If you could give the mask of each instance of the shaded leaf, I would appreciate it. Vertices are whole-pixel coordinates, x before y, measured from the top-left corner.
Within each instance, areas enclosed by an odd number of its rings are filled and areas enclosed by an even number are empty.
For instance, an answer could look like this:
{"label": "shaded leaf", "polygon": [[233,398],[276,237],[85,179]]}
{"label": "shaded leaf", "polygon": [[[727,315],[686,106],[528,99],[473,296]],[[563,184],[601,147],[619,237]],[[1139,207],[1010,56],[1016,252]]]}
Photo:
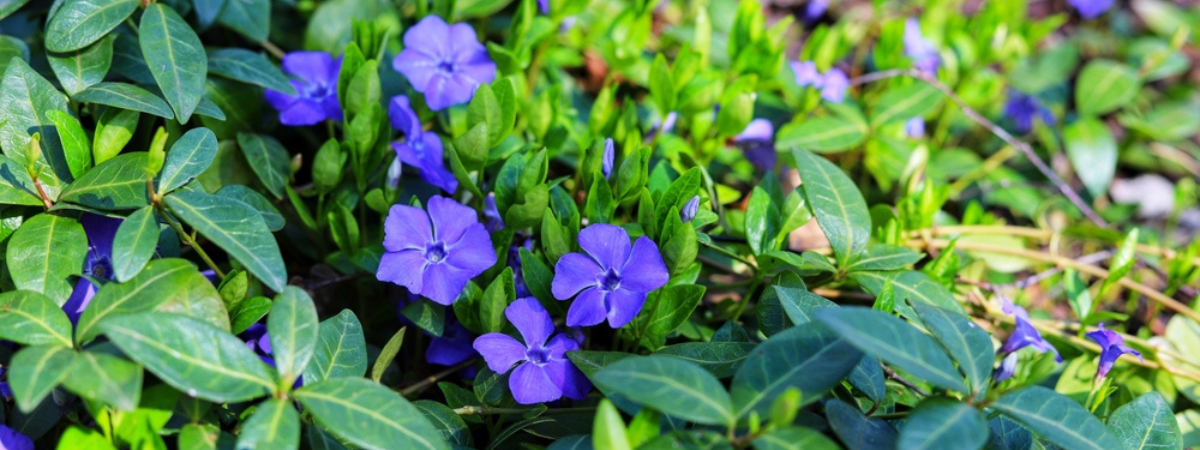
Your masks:
{"label": "shaded leaf", "polygon": [[188,121],[200,102],[207,71],[207,58],[199,39],[187,23],[172,8],[160,3],[155,3],[146,8],[139,25],[139,40],[143,55],[150,71],[179,122],[184,123]]}
{"label": "shaded leaf", "polygon": [[1054,444],[1069,450],[1106,450],[1124,448],[1122,443],[1093,415],[1078,403],[1045,387],[1037,386],[1029,386],[1004,395],[990,406],[1015,420]]}
{"label": "shaded leaf", "polygon": [[163,198],[171,212],[244,265],[249,272],[257,277],[270,288],[276,291],[282,291],[286,280],[286,271],[278,245],[259,213],[242,202],[200,192],[177,192]]}
{"label": "shaded leaf", "polygon": [[132,84],[116,82],[100,82],[85,89],[73,95],[72,99],[77,102],[93,103],[150,114],[167,119],[174,119],[174,114],[169,104],[153,92]]}
{"label": "shaded leaf", "polygon": [[438,435],[437,431],[414,406],[394,391],[362,378],[334,378],[313,384],[308,384],[294,393],[295,397],[324,429],[349,442],[365,448],[396,448],[448,450],[448,446]]}
{"label": "shaded leaf", "polygon": [[39,214],[25,221],[10,237],[6,252],[6,264],[16,289],[42,293],[60,305],[65,303],[73,290],[74,284],[69,281],[70,276],[79,272],[84,264],[88,249],[87,236],[82,226],[75,219],[49,214]]}
{"label": "shaded leaf", "polygon": [[940,345],[929,336],[919,331],[913,326],[889,314],[863,307],[843,307],[820,310],[817,314],[818,319],[855,347],[932,384],[952,391],[965,392],[966,388],[959,373]]}

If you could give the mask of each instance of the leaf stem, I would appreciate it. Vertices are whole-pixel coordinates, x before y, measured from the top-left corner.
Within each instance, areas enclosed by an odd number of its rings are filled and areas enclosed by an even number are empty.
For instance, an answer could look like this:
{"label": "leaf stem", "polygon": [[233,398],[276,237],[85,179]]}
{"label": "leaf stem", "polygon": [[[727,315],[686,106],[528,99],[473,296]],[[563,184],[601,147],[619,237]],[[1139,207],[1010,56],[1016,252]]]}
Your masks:
{"label": "leaf stem", "polygon": [[183,243],[191,247],[214,272],[217,276],[223,280],[226,275],[195,240],[192,236],[186,233],[179,222],[174,220],[169,214],[163,214],[163,207],[160,203],[159,210],[159,216],[163,218],[175,231]]}
{"label": "leaf stem", "polygon": [[420,380],[406,387],[399,390],[399,394],[406,397],[422,390],[441,379],[467,367],[475,363],[477,358],[471,358],[435,374]]}
{"label": "leaf stem", "polygon": [[[454,408],[454,412],[459,415],[507,415],[526,414],[537,409],[507,408],[491,408],[484,406],[479,406],[469,405],[458,408]],[[564,408],[546,409],[537,415],[545,415],[587,413],[594,412],[597,408],[593,406],[591,407],[580,407]]]}

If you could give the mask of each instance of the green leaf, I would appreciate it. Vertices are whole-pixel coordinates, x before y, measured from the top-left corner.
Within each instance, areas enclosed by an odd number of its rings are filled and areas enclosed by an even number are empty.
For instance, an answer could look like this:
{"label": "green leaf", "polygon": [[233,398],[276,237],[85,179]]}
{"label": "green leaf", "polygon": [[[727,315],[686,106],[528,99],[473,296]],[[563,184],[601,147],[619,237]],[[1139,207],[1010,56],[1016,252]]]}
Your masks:
{"label": "green leaf", "polygon": [[395,359],[402,346],[407,328],[405,325],[393,335],[381,350],[372,367],[370,378],[377,383],[381,380],[387,369]]}
{"label": "green leaf", "polygon": [[605,367],[591,376],[593,382],[611,392],[616,393],[642,405],[685,420],[708,425],[732,425],[736,419],[731,407],[730,397],[716,377],[697,366],[676,358],[661,356],[647,356],[623,359]]}
{"label": "green leaf", "polygon": [[442,439],[453,445],[462,446],[469,448],[473,447],[470,430],[464,420],[449,407],[438,402],[427,400],[419,400],[412,403],[437,430]]}
{"label": "green leaf", "polygon": [[875,402],[881,402],[886,398],[888,394],[881,365],[877,358],[870,356],[865,356],[851,371],[846,380],[854,387],[863,393],[871,400]]}
{"label": "green leaf", "polygon": [[278,209],[266,197],[254,190],[244,185],[235,184],[233,185],[226,185],[216,192],[215,195],[237,200],[242,202],[259,212],[268,228],[272,231],[278,231],[282,229],[286,223],[284,218]]}
{"label": "green leaf", "polygon": [[160,313],[138,313],[117,316],[105,320],[100,326],[109,340],[129,356],[171,386],[191,396],[219,403],[244,401],[274,392],[275,385],[268,368],[241,340],[225,331],[186,316]]}
{"label": "green leaf", "polygon": [[0,205],[13,205],[42,206],[43,204],[28,174],[14,161],[6,156],[0,155]]}
{"label": "green leaf", "polygon": [[419,300],[411,303],[403,308],[399,313],[411,321],[419,328],[435,336],[442,336],[445,324],[445,306],[426,300]]}
{"label": "green leaf", "polygon": [[908,120],[914,117],[921,117],[936,109],[940,105],[944,95],[935,86],[922,82],[917,82],[907,86],[892,88],[885,92],[872,106],[871,126],[876,128],[887,123]]}
{"label": "green leaf", "polygon": [[273,305],[273,302],[268,298],[260,296],[256,296],[244,300],[240,303],[230,312],[231,322],[231,333],[236,335],[243,332],[267,314]]}
{"label": "green leaf", "polygon": [[776,237],[779,232],[781,218],[778,207],[772,203],[770,195],[762,187],[756,186],[751,194],[745,215],[745,231],[748,244],[757,256],[775,248]]}
{"label": "green leaf", "polygon": [[266,135],[250,133],[238,133],[237,140],[249,164],[267,189],[277,198],[282,198],[290,173],[290,164],[287,150],[273,137]]}
{"label": "green leaf", "polygon": [[303,375],[306,385],[328,379],[347,377],[362,377],[366,372],[368,359],[362,326],[353,312],[347,309],[336,316],[321,322],[319,328],[319,339],[312,358]]}
{"label": "green leaf", "polygon": [[289,95],[296,95],[295,89],[281,70],[264,55],[249,50],[238,48],[224,48],[209,51],[207,55],[209,73],[274,90]]}
{"label": "green leaf", "polygon": [[138,210],[125,219],[120,225],[114,238],[111,258],[115,278],[121,282],[126,282],[142,270],[154,254],[160,231],[159,224],[151,205]]}
{"label": "green leaf", "polygon": [[148,67],[179,122],[184,123],[188,121],[200,102],[207,72],[207,57],[199,39],[187,23],[172,8],[160,3],[155,3],[146,8],[140,22],[139,42]]}
{"label": "green leaf", "polygon": [[[223,435],[219,427],[215,425],[207,423],[188,423],[180,429],[178,437],[178,446],[179,450],[218,450],[218,448],[226,448],[233,445],[232,439],[221,439],[232,437],[226,434]],[[219,444],[223,444],[228,447],[218,447]]]}
{"label": "green leaf", "polygon": [[218,22],[244,35],[254,42],[260,42],[267,39],[270,28],[271,9],[269,0],[226,0],[226,4],[218,18]]}
{"label": "green leaf", "polygon": [[194,283],[193,279],[197,276],[207,281],[191,262],[180,259],[160,259],[152,261],[139,273],[127,282],[106,284],[98,291],[80,317],[76,327],[75,339],[78,344],[86,343],[101,332],[96,326],[109,319],[120,315],[153,311],[175,298],[187,298],[183,293],[185,288]]}
{"label": "green leaf", "polygon": [[647,334],[655,336],[665,336],[675,331],[689,319],[703,298],[706,288],[698,285],[680,285],[662,288],[657,294],[650,295],[654,299],[648,299],[643,309],[644,324],[638,324]]}
{"label": "green leaf", "polygon": [[93,157],[96,165],[109,160],[118,155],[132,138],[137,128],[141,114],[136,111],[113,108],[108,108],[98,118],[93,139]]}
{"label": "green leaf", "polygon": [[896,274],[892,272],[857,272],[850,274],[851,278],[859,283],[873,295],[879,296],[885,284],[890,283],[894,289],[897,296],[895,299],[898,309],[905,298],[933,305],[956,312],[962,312],[962,308],[946,288],[923,272],[914,271],[910,270]]}
{"label": "green leaf", "polygon": [[778,148],[800,148],[819,153],[836,153],[850,150],[857,147],[865,141],[868,130],[863,123],[836,116],[817,116],[789,123],[781,127],[777,135],[776,144]]}
{"label": "green leaf", "polygon": [[1107,450],[1124,448],[1122,443],[1094,416],[1074,400],[1041,386],[1028,386],[1004,395],[990,405],[991,407],[1003,413],[1057,446],[1070,450]]}
{"label": "green leaf", "polygon": [[11,386],[18,408],[25,413],[31,413],[51,391],[70,374],[76,362],[76,352],[71,348],[54,345],[24,347],[13,356],[8,366],[7,379]]}
{"label": "green leaf", "polygon": [[116,450],[111,441],[99,432],[93,429],[76,426],[72,426],[62,433],[62,435],[58,442],[58,449],[77,449],[100,450]]}
{"label": "green leaf", "polygon": [[961,376],[940,345],[931,337],[919,331],[913,326],[889,314],[862,307],[844,307],[819,310],[816,314],[818,319],[855,347],[936,386],[958,392],[967,392]]}
{"label": "green leaf", "polygon": [[77,51],[64,54],[46,54],[50,67],[68,95],[74,95],[95,84],[102,82],[111,67],[115,36],[108,36],[87,47]]}
{"label": "green leaf", "polygon": [[437,431],[414,406],[394,391],[365,379],[357,378],[337,378],[306,385],[294,393],[295,397],[324,429],[346,441],[364,448],[393,448],[449,450],[448,445],[438,435]]}
{"label": "green leaf", "polygon": [[103,210],[124,210],[141,208],[148,205],[149,201],[146,184],[147,176],[145,170],[149,154],[145,152],[124,153],[93,168],[73,183],[62,193],[60,201],[77,204]]}
{"label": "green leaf", "polygon": [[1092,60],[1081,71],[1076,85],[1075,94],[1076,108],[1081,115],[1088,116],[1095,116],[1104,114],[1125,105],[1134,99],[1141,84],[1138,73],[1132,68],[1121,63],[1105,60]]}
{"label": "green leaf", "polygon": [[960,313],[944,309],[930,304],[913,301],[912,305],[926,327],[942,345],[956,362],[971,384],[971,389],[975,392],[980,392],[987,387],[991,377],[995,356],[991,337],[968,317]]}
{"label": "green leaf", "polygon": [[648,87],[659,109],[663,114],[675,110],[676,97],[675,86],[670,69],[665,58],[662,53],[656,55],[650,70]]}
{"label": "green leaf", "polygon": [[787,286],[780,284],[771,285],[771,288],[778,298],[785,313],[794,325],[798,325],[815,321],[814,313],[819,309],[836,307],[836,304],[820,296],[809,291],[799,281],[798,286]]}
{"label": "green leaf", "polygon": [[207,323],[219,329],[227,331],[231,328],[227,309],[221,296],[214,285],[192,265],[176,283],[168,288],[171,292],[169,297],[153,310],[157,312],[181,314]]}
{"label": "green leaf", "polygon": [[242,424],[240,433],[237,440],[237,449],[288,450],[294,450],[298,448],[300,443],[300,423],[299,416],[296,410],[290,403],[275,399],[269,399],[258,405],[256,411]]}
{"label": "green leaf", "polygon": [[850,450],[896,450],[897,432],[889,423],[879,418],[864,416],[856,406],[852,406],[840,400],[835,399],[825,403],[825,410],[828,422],[833,431]]}
{"label": "green leaf", "polygon": [[664,347],[654,354],[675,357],[693,363],[703,368],[719,378],[726,378],[734,375],[743,362],[750,356],[757,344],[746,342],[688,342]]}
{"label": "green leaf", "polygon": [[69,111],[67,98],[53,87],[50,83],[20,58],[12,58],[0,86],[0,104],[5,105],[0,110],[0,144],[6,156],[14,160],[19,168],[27,167],[27,150],[30,144],[32,134],[40,132],[42,157],[36,164],[39,179],[51,200],[56,199],[63,184],[72,179],[58,134],[47,114],[51,110]]}
{"label": "green leaf", "polygon": [[987,442],[990,430],[983,414],[971,406],[961,402],[946,398],[936,397],[924,400],[911,412],[900,430],[897,445],[898,450],[931,450],[952,448],[964,450],[978,450]]}
{"label": "green leaf", "polygon": [[661,227],[666,221],[672,210],[681,210],[688,200],[696,195],[701,186],[702,174],[700,168],[691,168],[668,186],[665,192],[655,202],[655,223]]}
{"label": "green leaf", "polygon": [[287,384],[303,373],[312,357],[319,335],[319,326],[316,308],[308,294],[298,287],[288,286],[276,299],[268,317],[267,325],[277,369]]}
{"label": "green leaf", "polygon": [[853,181],[840,169],[825,159],[803,149],[793,149],[797,168],[804,183],[801,186],[821,228],[830,242],[839,266],[843,268],[847,267],[854,256],[865,250],[869,237],[871,222],[866,203]]}
{"label": "green leaf", "polygon": [[1095,118],[1085,117],[1065,127],[1063,131],[1066,153],[1077,174],[1092,197],[1101,197],[1106,193],[1116,171],[1118,154],[1116,142],[1105,123]]}
{"label": "green leaf", "polygon": [[752,411],[765,416],[774,400],[790,388],[798,388],[803,395],[802,404],[810,403],[820,398],[825,392],[838,384],[862,360],[862,353],[827,328],[817,323],[807,323],[786,330],[773,336],[753,351],[734,376],[731,391],[736,413],[739,418],[747,417]]}
{"label": "green leaf", "polygon": [[841,449],[835,442],[821,433],[812,429],[793,426],[782,426],[756,437],[753,441],[754,449],[759,450],[836,450]]}
{"label": "green leaf", "polygon": [[1138,243],[1139,232],[1139,228],[1134,228],[1128,232],[1123,240],[1117,252],[1113,257],[1112,261],[1109,266],[1109,274],[1105,279],[1098,296],[1102,296],[1112,284],[1116,283],[1130,272],[1136,259],[1136,247]]}
{"label": "green leaf", "polygon": [[497,145],[506,137],[505,133],[506,129],[503,125],[504,113],[497,97],[493,92],[491,85],[479,85],[468,106],[467,115],[468,126],[473,127],[480,123],[485,123],[488,131],[488,145],[493,147]]}
{"label": "green leaf", "polygon": [[102,82],[91,86],[78,93],[73,95],[72,100],[77,102],[92,103],[151,114],[166,119],[173,119],[174,115],[169,104],[157,95],[148,90],[131,84],[116,82]]}
{"label": "green leaf", "polygon": [[139,4],[138,0],[71,0],[64,3],[54,14],[47,24],[45,44],[47,50],[60,53],[79,50],[103,38],[132,14]]}
{"label": "green leaf", "polygon": [[28,0],[4,0],[0,2],[0,20],[19,10],[22,7],[30,1]]}
{"label": "green leaf", "polygon": [[218,146],[216,136],[208,128],[194,128],[185,133],[172,145],[165,158],[164,165],[158,179],[158,195],[164,195],[184,185],[205,171],[216,156]]}
{"label": "green leaf", "polygon": [[0,338],[25,345],[58,345],[66,347],[72,347],[71,337],[72,325],[62,308],[52,299],[39,293],[30,291],[13,291],[0,294]]}
{"label": "green leaf", "polygon": [[92,166],[92,153],[88,136],[77,119],[66,112],[53,110],[46,113],[58,131],[63,148],[64,156],[72,177],[78,178]]}
{"label": "green leaf", "polygon": [[876,271],[901,269],[918,261],[922,258],[922,254],[901,246],[885,244],[874,244],[868,246],[865,252],[854,260],[845,268],[848,272],[859,271]]}
{"label": "green leaf", "polygon": [[105,353],[85,351],[78,353],[72,372],[63,382],[65,388],[84,398],[100,402],[122,411],[133,411],[137,408],[142,391],[143,379],[143,372],[140,366],[125,359]]}
{"label": "green leaf", "polygon": [[245,266],[248,271],[273,290],[282,292],[286,279],[286,271],[278,245],[259,213],[240,201],[198,192],[177,192],[163,198],[170,210],[182,220],[196,229],[200,234],[220,247]]}
{"label": "green leaf", "polygon": [[5,261],[16,289],[42,293],[59,304],[65,303],[73,290],[74,283],[69,282],[69,278],[83,267],[88,249],[87,236],[82,226],[75,219],[49,214],[39,214],[25,221],[9,238]]}
{"label": "green leaf", "polygon": [[1125,450],[1146,450],[1162,448],[1171,449],[1182,449],[1184,445],[1182,432],[1170,405],[1160,393],[1153,391],[1142,395],[1117,409],[1108,419],[1107,427],[1124,446]]}

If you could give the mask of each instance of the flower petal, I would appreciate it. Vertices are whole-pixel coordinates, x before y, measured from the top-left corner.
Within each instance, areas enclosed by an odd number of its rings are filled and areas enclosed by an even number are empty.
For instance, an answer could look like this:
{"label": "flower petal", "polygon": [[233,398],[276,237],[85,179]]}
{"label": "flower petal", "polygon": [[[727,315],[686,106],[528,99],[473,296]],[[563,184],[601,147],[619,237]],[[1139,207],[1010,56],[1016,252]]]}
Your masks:
{"label": "flower petal", "polygon": [[655,243],[644,235],[637,239],[627,260],[620,271],[622,288],[644,293],[652,291],[665,285],[669,280],[670,276]]}
{"label": "flower petal", "polygon": [[76,324],[83,311],[85,310],[94,296],[97,290],[96,286],[86,278],[81,277],[77,282],[73,290],[71,295],[62,307],[66,313],[72,324]]}
{"label": "flower petal", "polygon": [[470,78],[457,73],[449,75],[442,73],[432,77],[423,91],[426,96],[427,105],[434,111],[439,111],[451,106],[468,102],[472,97],[477,86]]}
{"label": "flower petal", "polygon": [[420,250],[406,249],[398,252],[387,251],[382,255],[376,274],[378,280],[390,282],[403,286],[415,293],[421,292],[423,285],[423,268],[426,261]]}
{"label": "flower petal", "polygon": [[497,373],[505,373],[517,362],[526,360],[526,347],[512,337],[501,333],[494,332],[482,335],[475,339],[473,347],[484,359],[490,369]]}
{"label": "flower petal", "polygon": [[422,126],[419,119],[410,104],[408,97],[403,95],[399,95],[392,98],[389,104],[388,114],[391,125],[394,129],[401,131],[405,134],[406,140],[422,135]]}
{"label": "flower petal", "polygon": [[[265,98],[272,107],[278,111],[284,110],[288,108],[300,98],[298,96],[290,95],[270,89],[265,89]],[[298,80],[288,80],[297,92],[302,92],[307,84]]]}
{"label": "flower petal", "polygon": [[384,248],[390,251],[399,251],[405,249],[414,249],[423,250],[428,243],[433,241],[433,235],[428,216],[425,211],[415,207],[404,205],[393,205],[385,221],[385,236],[383,242]]}
{"label": "flower petal", "polygon": [[505,315],[522,336],[526,345],[532,348],[543,346],[554,330],[554,324],[548,313],[536,298],[526,297],[515,301],[505,309]]}
{"label": "flower petal", "polygon": [[469,280],[479,274],[473,274],[445,263],[427,265],[424,272],[420,295],[430,299],[436,303],[449,306],[455,301],[466,285]]}
{"label": "flower petal", "polygon": [[328,84],[334,63],[333,57],[328,53],[317,51],[299,51],[286,54],[282,60],[282,66],[284,71],[311,83]]}
{"label": "flower petal", "polygon": [[495,264],[497,259],[490,236],[482,224],[474,223],[467,228],[458,241],[447,248],[447,256],[446,263],[470,273],[472,278],[480,274]]}
{"label": "flower petal", "polygon": [[465,332],[455,336],[449,336],[447,333],[440,337],[435,337],[430,340],[430,344],[426,352],[426,359],[428,363],[446,366],[452,366],[468,359],[476,354],[469,335]]}
{"label": "flower petal", "polygon": [[555,275],[552,281],[552,294],[559,300],[567,300],[583,289],[597,285],[597,279],[604,271],[592,258],[580,253],[568,253],[561,257],[555,266]]}
{"label": "flower petal", "polygon": [[509,386],[516,402],[522,404],[533,404],[551,401],[562,397],[561,388],[556,384],[544,367],[529,363],[518,366],[510,377]]}
{"label": "flower petal", "polygon": [[592,326],[604,322],[607,315],[604,303],[605,292],[597,288],[589,288],[580,293],[571,305],[568,311],[566,322],[567,326]]}
{"label": "flower petal", "polygon": [[443,57],[450,54],[452,49],[449,42],[450,32],[450,27],[442,18],[433,14],[426,16],[419,22],[405,32],[403,39],[406,50],[410,49],[437,58]]}
{"label": "flower petal", "polygon": [[409,82],[417,91],[425,93],[425,88],[434,77],[443,73],[438,68],[439,61],[434,57],[414,47],[408,47],[399,53],[393,61],[393,68],[405,76]]}
{"label": "flower petal", "polygon": [[608,319],[609,325],[614,329],[618,329],[632,321],[641,310],[644,304],[646,298],[646,294],[642,292],[635,292],[622,287],[612,292],[608,292],[605,303],[607,308],[606,314]]}
{"label": "flower petal", "polygon": [[619,269],[625,265],[631,248],[629,236],[622,228],[613,225],[600,223],[591,225],[580,231],[578,238],[580,246],[605,269]]}
{"label": "flower petal", "polygon": [[289,126],[307,126],[316,124],[326,119],[326,112],[322,104],[315,100],[304,98],[300,98],[287,109],[280,111],[280,123]]}
{"label": "flower petal", "polygon": [[434,196],[429,199],[427,208],[433,223],[435,239],[444,242],[448,245],[452,245],[458,242],[462,237],[464,232],[471,226],[479,223],[475,210],[460,204],[453,200],[442,196]]}
{"label": "flower petal", "polygon": [[101,259],[111,258],[113,244],[117,230],[124,220],[95,214],[87,213],[82,216],[80,221],[85,231],[89,244],[95,257]]}

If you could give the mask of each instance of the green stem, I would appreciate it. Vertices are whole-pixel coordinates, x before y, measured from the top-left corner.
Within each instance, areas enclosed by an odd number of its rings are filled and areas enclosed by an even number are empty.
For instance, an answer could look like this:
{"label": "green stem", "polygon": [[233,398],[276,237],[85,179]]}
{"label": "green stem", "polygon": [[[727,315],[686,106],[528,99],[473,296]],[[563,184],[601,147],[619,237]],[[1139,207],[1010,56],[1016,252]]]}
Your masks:
{"label": "green stem", "polygon": [[179,236],[181,240],[185,244],[192,248],[211,269],[216,273],[219,278],[224,279],[226,275],[191,236],[184,231],[182,225],[171,217],[171,215],[165,214],[160,210],[160,214]]}

